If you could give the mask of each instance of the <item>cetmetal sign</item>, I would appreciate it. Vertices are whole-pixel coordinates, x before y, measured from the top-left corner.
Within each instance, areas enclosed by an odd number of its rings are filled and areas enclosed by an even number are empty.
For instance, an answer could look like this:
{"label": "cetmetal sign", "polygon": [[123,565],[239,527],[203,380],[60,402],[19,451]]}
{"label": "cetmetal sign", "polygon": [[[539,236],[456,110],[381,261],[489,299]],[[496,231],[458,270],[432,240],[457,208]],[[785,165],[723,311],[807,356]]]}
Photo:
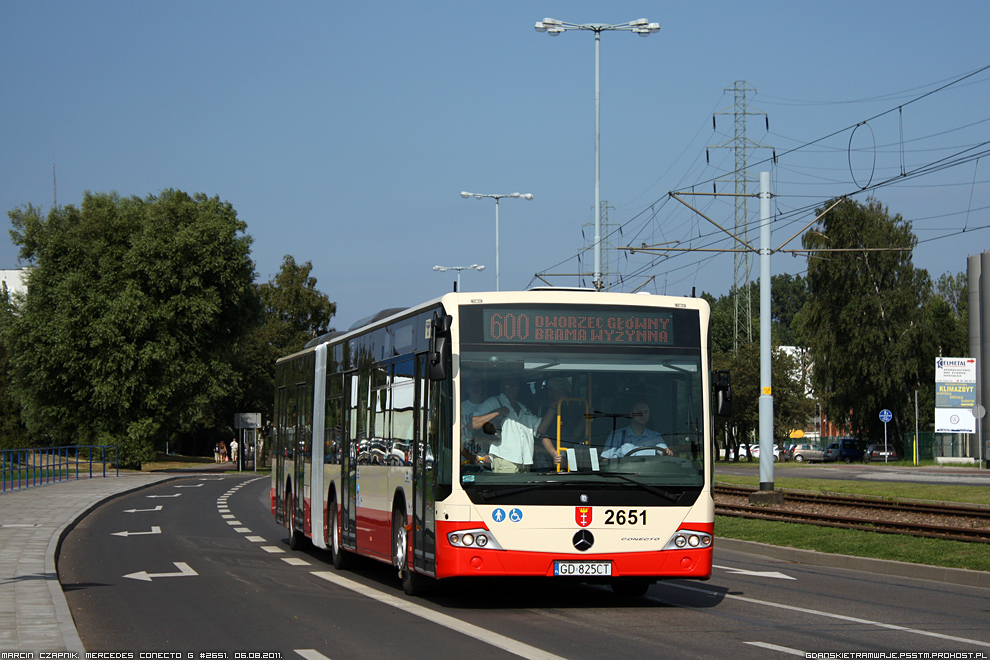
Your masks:
{"label": "cetmetal sign", "polygon": [[936,390],[935,433],[976,433],[976,420],[972,410],[976,404],[976,358],[954,358],[938,357],[936,361]]}

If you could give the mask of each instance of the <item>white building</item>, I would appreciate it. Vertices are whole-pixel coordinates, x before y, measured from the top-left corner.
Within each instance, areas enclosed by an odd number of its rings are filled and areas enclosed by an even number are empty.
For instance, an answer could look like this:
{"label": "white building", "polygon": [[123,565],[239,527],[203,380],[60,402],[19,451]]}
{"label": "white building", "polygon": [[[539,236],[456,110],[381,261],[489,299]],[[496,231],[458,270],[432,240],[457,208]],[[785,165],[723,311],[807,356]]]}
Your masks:
{"label": "white building", "polygon": [[25,279],[26,269],[14,269],[12,270],[0,270],[0,280],[6,286],[9,293],[12,294],[17,293],[26,294],[27,290]]}

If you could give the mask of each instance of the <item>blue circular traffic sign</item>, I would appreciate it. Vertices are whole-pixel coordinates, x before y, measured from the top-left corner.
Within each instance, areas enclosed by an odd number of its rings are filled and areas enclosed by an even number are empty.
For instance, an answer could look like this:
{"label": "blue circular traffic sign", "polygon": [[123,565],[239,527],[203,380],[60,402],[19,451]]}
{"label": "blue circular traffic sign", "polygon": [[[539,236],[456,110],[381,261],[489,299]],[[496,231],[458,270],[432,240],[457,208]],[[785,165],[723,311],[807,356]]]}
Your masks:
{"label": "blue circular traffic sign", "polygon": [[892,413],[887,409],[883,409],[880,413],[879,417],[881,422],[887,423],[892,420]]}

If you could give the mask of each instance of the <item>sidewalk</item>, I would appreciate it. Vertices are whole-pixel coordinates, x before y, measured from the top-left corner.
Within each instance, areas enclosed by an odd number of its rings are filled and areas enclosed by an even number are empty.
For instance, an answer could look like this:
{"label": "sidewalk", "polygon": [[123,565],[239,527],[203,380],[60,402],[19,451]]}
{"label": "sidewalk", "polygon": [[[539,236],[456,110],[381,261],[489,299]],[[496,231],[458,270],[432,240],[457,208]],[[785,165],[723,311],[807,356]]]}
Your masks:
{"label": "sidewalk", "polygon": [[103,501],[116,495],[181,476],[174,473],[122,473],[117,477],[112,476],[65,481],[0,494],[0,651],[23,651],[46,652],[75,651],[84,657],[84,649],[77,632],[57,575],[55,558],[62,535],[69,526]]}

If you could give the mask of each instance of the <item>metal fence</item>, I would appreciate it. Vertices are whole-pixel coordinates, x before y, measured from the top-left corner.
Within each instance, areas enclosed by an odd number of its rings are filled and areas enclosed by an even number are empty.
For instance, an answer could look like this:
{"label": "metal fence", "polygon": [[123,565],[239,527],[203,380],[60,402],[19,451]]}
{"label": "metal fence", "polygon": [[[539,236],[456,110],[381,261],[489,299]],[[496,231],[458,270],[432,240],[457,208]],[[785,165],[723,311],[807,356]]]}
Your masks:
{"label": "metal fence", "polygon": [[[927,460],[933,460],[937,462],[948,459],[969,459],[973,462],[977,462],[980,457],[980,449],[976,439],[969,434],[951,433],[919,432],[917,436],[917,457],[918,461]],[[905,450],[909,459],[914,448],[915,433],[905,433]],[[983,453],[984,461],[988,457],[986,452],[990,452],[990,444]]]}
{"label": "metal fence", "polygon": [[98,476],[106,477],[108,467],[114,472],[113,476],[119,476],[119,448],[115,446],[67,446],[61,447],[0,450],[0,492],[40,485],[72,479],[91,478]]}

